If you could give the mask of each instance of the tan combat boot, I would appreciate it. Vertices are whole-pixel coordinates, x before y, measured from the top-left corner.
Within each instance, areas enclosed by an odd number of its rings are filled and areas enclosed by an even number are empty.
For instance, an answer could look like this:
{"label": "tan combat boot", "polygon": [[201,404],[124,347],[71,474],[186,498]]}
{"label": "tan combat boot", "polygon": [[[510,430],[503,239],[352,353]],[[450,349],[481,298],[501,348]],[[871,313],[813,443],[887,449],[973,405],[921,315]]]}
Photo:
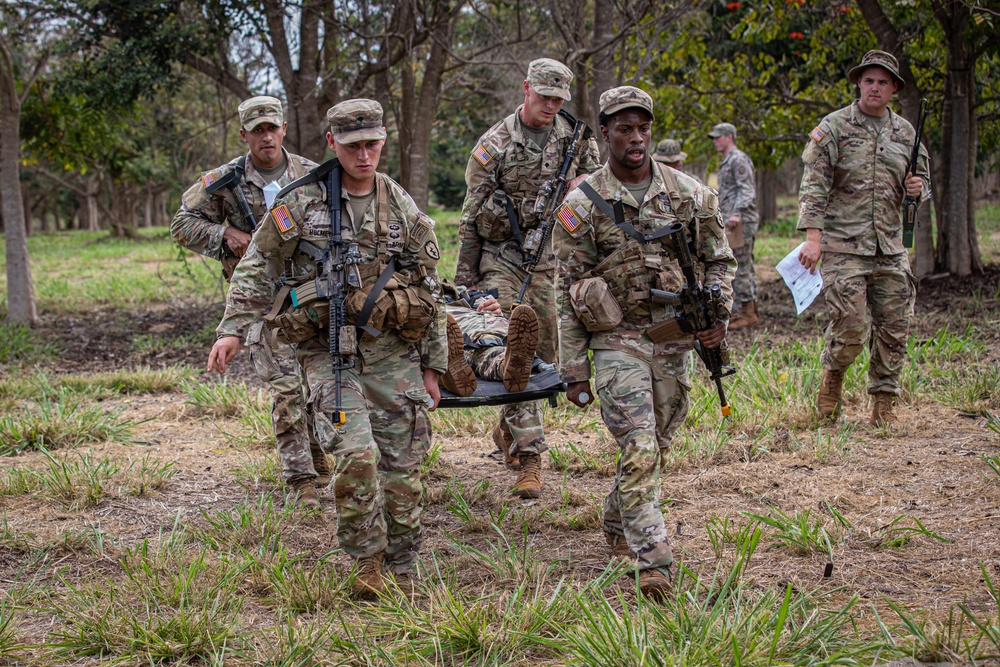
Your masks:
{"label": "tan combat boot", "polygon": [[527,387],[538,342],[538,326],[536,312],[528,305],[519,305],[513,311],[509,319],[508,334],[505,354],[501,367],[501,374],[503,383],[506,389],[511,392],[523,391]]}
{"label": "tan combat boot", "polygon": [[330,465],[329,460],[318,443],[311,442],[310,447],[312,458],[314,468],[317,474],[313,481],[316,487],[323,488],[329,484],[332,478],[332,469]]}
{"label": "tan combat boot", "polygon": [[870,421],[870,425],[874,427],[881,427],[891,424],[895,419],[893,411],[895,395],[891,393],[880,392],[873,394],[873,403]]}
{"label": "tan combat boot", "polygon": [[604,531],[605,538],[613,556],[629,559],[635,559],[636,555],[630,549],[624,536]]}
{"label": "tan combat boot", "polygon": [[824,370],[817,400],[817,408],[821,416],[825,419],[832,419],[837,417],[840,413],[842,402],[842,388],[844,376],[844,371],[840,371]]}
{"label": "tan combat boot", "polygon": [[477,388],[477,379],[473,370],[464,356],[464,337],[458,324],[454,317],[450,313],[447,317],[448,364],[446,373],[440,377],[441,386],[456,396],[465,397],[471,395]]}
{"label": "tan combat boot", "polygon": [[290,500],[298,503],[304,510],[317,510],[321,508],[320,502],[313,476],[304,478],[289,482],[289,486],[293,489]]}
{"label": "tan combat boot", "polygon": [[671,583],[669,572],[666,568],[654,568],[640,571],[638,580],[640,592],[647,597],[658,602],[663,602],[668,598],[671,587]]}
{"label": "tan combat boot", "polygon": [[739,312],[735,317],[731,319],[727,329],[731,330],[735,330],[749,327],[757,324],[760,320],[756,301],[743,303]]}
{"label": "tan combat boot", "polygon": [[353,592],[361,597],[370,597],[386,589],[382,574],[383,553],[381,552],[371,557],[358,559],[355,564],[355,578],[352,585]]}
{"label": "tan combat boot", "polygon": [[539,454],[522,454],[520,457],[522,468],[519,476],[511,490],[512,494],[519,497],[527,499],[540,497],[541,493],[542,479],[541,461]]}
{"label": "tan combat boot", "polygon": [[493,440],[497,448],[501,450],[505,457],[505,464],[507,468],[518,471],[521,470],[521,462],[519,457],[511,456],[509,452],[510,448],[513,443],[513,437],[498,424],[494,429],[492,433]]}

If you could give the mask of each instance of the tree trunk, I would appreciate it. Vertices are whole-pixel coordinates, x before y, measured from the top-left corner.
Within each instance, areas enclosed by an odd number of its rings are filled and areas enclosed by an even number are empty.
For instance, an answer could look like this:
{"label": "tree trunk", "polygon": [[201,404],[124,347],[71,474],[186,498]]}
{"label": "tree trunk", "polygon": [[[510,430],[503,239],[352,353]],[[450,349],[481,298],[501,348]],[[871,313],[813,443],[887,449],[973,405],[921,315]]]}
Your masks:
{"label": "tree trunk", "polygon": [[[599,137],[598,113],[600,95],[617,84],[614,65],[614,44],[610,45],[592,55],[592,80],[590,84],[589,94],[586,98],[589,108],[579,110],[581,119],[585,120]],[[594,0],[594,20],[592,44],[601,44],[606,42],[615,34],[615,7],[612,0]],[[608,145],[602,141],[598,141],[601,159],[605,160],[608,156]],[[585,79],[584,72],[575,72],[580,79]]]}
{"label": "tree trunk", "polygon": [[762,169],[757,171],[756,176],[756,182],[757,194],[756,201],[761,223],[773,221],[777,219],[777,175],[775,171],[771,169]]}
{"label": "tree trunk", "polygon": [[426,59],[420,93],[414,116],[413,131],[410,141],[409,161],[411,171],[407,190],[420,210],[426,210],[429,198],[430,150],[430,143],[433,126],[440,100],[443,74],[449,58],[448,50],[452,40],[452,23],[457,12],[441,17],[434,29],[430,52]]}
{"label": "tree trunk", "polygon": [[969,9],[959,2],[938,9],[935,13],[944,30],[947,43],[947,68],[944,85],[942,123],[942,190],[936,259],[936,269],[960,276],[969,275],[974,268],[970,227],[969,191],[971,186],[969,163],[974,158],[968,119],[972,116],[974,90],[970,85],[970,55],[964,39],[969,20]]}
{"label": "tree trunk", "polygon": [[[411,152],[414,133],[416,100],[416,85],[414,68],[416,64],[416,58],[409,54],[402,62],[400,66],[400,97],[399,112],[395,117],[399,140],[400,182],[403,188],[413,197],[411,178],[413,173],[411,159]],[[425,209],[418,203],[418,208]]]}
{"label": "tree trunk", "polygon": [[25,233],[23,200],[21,195],[19,154],[20,148],[19,128],[21,101],[15,88],[13,55],[5,39],[0,35],[0,113],[4,120],[0,124],[0,191],[5,192],[2,201],[2,215],[5,222],[8,321],[33,326],[37,321],[38,316],[34,297],[27,242]]}

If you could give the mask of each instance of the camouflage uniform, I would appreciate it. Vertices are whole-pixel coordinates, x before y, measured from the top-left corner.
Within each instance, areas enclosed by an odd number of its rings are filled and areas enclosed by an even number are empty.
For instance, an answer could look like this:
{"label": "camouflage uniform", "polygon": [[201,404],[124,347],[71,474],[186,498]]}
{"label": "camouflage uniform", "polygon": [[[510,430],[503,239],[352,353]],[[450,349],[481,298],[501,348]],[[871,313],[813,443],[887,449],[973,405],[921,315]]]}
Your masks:
{"label": "camouflage uniform", "polygon": [[[515,112],[490,128],[480,139],[469,160],[466,172],[467,191],[460,222],[460,246],[455,280],[457,284],[482,290],[497,289],[504,312],[509,313],[526,274],[520,267],[524,259],[518,242],[514,237],[502,193],[512,201],[523,240],[527,232],[538,227],[540,221],[534,207],[542,184],[557,176],[573,133],[573,124],[562,115],[557,115],[543,148],[525,137],[519,107]],[[549,241],[534,271],[524,301],[536,311],[539,327],[538,357],[549,363],[555,363],[557,351],[557,319],[555,299],[556,264]],[[540,402],[505,404],[500,411],[500,427],[512,435],[511,455],[539,454],[547,449],[542,428]],[[592,139],[583,143],[566,176],[567,183],[579,174],[590,174],[598,168],[600,159],[596,142]],[[573,75],[563,65],[555,63],[567,76],[566,91]],[[532,84],[532,71],[530,67],[528,81]]]}
{"label": "camouflage uniform", "polygon": [[[358,340],[355,368],[342,372],[342,409],[346,414],[346,423],[338,429],[332,421],[335,408],[334,377],[324,318],[314,307],[300,309],[310,320],[317,321],[314,333],[297,344],[297,355],[308,382],[310,403],[315,409],[317,432],[325,448],[338,458],[333,486],[338,516],[338,538],[345,551],[354,559],[367,559],[384,552],[386,567],[398,574],[412,573],[422,538],[420,521],[422,486],[419,465],[432,442],[428,408],[431,401],[423,383],[422,369],[431,369],[443,374],[447,369],[444,312],[435,265],[440,253],[431,219],[421,213],[403,189],[384,174],[376,174],[376,195],[359,220],[353,219],[348,192],[343,191],[343,238],[358,243],[362,257],[361,274],[364,286],[371,286],[394,254],[398,267],[385,293],[407,285],[431,288],[437,309],[427,334],[417,342],[407,342],[398,330],[385,328],[377,339],[365,335]],[[315,183],[295,189],[276,202],[261,225],[247,253],[234,274],[225,316],[218,329],[219,336],[242,334],[250,324],[269,309],[280,280],[289,285],[308,285],[316,264],[301,248],[302,240],[325,247],[331,235],[324,184]],[[353,288],[347,297],[361,295],[365,293]]]}
{"label": "camouflage uniform", "polygon": [[508,321],[506,317],[486,312],[480,312],[462,304],[450,303],[446,306],[448,314],[452,315],[461,329],[466,341],[464,352],[466,360],[478,377],[492,381],[502,381],[501,366],[505,356],[508,331]]}
{"label": "camouflage uniform", "polygon": [[[591,373],[588,350],[592,350],[597,389],[603,419],[621,449],[613,488],[604,501],[604,532],[625,537],[630,550],[638,556],[639,570],[666,567],[673,559],[658,499],[663,454],[687,414],[689,389],[688,373],[693,337],[686,334],[656,345],[644,332],[652,324],[674,318],[673,307],[650,302],[649,288],[678,291],[684,282],[679,266],[664,246],[655,242],[642,246],[628,236],[578,188],[568,195],[553,234],[554,251],[566,272],[559,293],[559,356],[562,381],[569,383],[589,380]],[[605,201],[622,203],[625,219],[644,234],[676,221],[684,222],[699,272],[706,285],[721,285],[727,310],[732,304],[731,282],[737,265],[727,244],[715,192],[677,171],[653,162],[653,179],[641,204],[614,175],[608,163],[586,181]],[[570,285],[588,277],[604,277],[621,307],[625,318],[609,332],[588,332],[571,304]]]}
{"label": "camouflage uniform", "polygon": [[[272,345],[261,334],[262,322],[250,329],[245,342],[250,352],[252,365],[260,380],[269,387],[272,400],[272,422],[286,483],[317,476],[313,456],[321,454],[312,425],[312,417],[306,405],[301,372],[292,348],[279,343]],[[224,276],[228,280],[240,259],[223,249],[223,234],[228,224],[241,228],[243,216],[233,193],[227,186],[206,195],[206,187],[226,177],[236,168],[240,158],[236,158],[227,164],[206,173],[183,194],[181,207],[171,221],[170,232],[176,243],[193,251],[222,262]],[[245,174],[240,186],[257,222],[267,213],[263,189],[267,184],[257,170],[249,154],[244,157]],[[281,149],[288,169],[276,182],[283,187],[317,165],[307,159]]]}
{"label": "camouflage uniform", "polygon": [[[821,358],[825,370],[844,371],[851,365],[870,336],[871,359],[867,392],[900,394],[899,380],[915,298],[915,284],[902,241],[901,207],[905,194],[904,181],[916,133],[910,123],[887,108],[887,119],[879,131],[855,102],[825,117],[811,133],[802,155],[805,169],[801,183],[798,230],[821,229],[823,294],[832,318],[826,332],[827,344]],[[921,199],[929,197],[927,157],[922,148],[918,171],[925,184]]]}
{"label": "camouflage uniform", "polygon": [[736,303],[741,304],[757,301],[758,289],[758,282],[753,263],[753,246],[759,223],[759,218],[756,205],[756,190],[753,164],[750,158],[742,151],[734,147],[723,160],[718,173],[720,206],[723,222],[733,215],[739,215],[743,225],[744,247],[731,249],[739,265],[733,284]]}

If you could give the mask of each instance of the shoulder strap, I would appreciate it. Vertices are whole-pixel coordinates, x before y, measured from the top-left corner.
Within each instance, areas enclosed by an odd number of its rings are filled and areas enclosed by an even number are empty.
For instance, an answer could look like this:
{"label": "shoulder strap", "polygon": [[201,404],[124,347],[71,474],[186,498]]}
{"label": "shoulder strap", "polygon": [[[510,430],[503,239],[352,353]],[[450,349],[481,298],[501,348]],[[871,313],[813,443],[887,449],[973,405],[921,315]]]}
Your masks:
{"label": "shoulder strap", "polygon": [[384,261],[388,253],[387,248],[388,222],[389,210],[388,191],[388,187],[382,174],[376,173],[375,195],[376,215],[377,255],[379,259]]}
{"label": "shoulder strap", "polygon": [[597,192],[587,181],[583,181],[577,187],[603,212],[627,235],[643,245],[663,237],[670,233],[670,226],[661,228],[650,234],[643,234],[624,218],[623,204],[619,201],[614,202],[614,207],[606,200],[601,197]]}
{"label": "shoulder strap", "polygon": [[289,192],[302,186],[323,180],[328,173],[334,168],[340,164],[338,158],[333,158],[311,170],[305,175],[293,181],[281,189],[275,197],[275,201]]}

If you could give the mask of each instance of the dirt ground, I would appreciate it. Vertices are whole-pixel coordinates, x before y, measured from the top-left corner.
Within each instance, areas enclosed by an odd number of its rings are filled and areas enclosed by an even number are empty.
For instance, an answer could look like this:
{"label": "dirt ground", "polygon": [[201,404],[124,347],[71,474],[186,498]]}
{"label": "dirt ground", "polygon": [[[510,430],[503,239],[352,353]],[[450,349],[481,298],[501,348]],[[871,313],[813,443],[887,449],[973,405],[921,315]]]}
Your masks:
{"label": "dirt ground", "polygon": [[[873,627],[871,604],[886,612],[885,597],[913,610],[928,610],[939,620],[957,602],[997,619],[998,610],[984,583],[980,563],[993,577],[1000,573],[1000,478],[976,457],[1000,452],[1000,440],[982,421],[930,402],[902,408],[900,424],[882,438],[867,428],[867,406],[846,406],[846,421],[859,425],[848,457],[820,460],[813,451],[773,451],[748,462],[736,447],[702,468],[682,464],[665,475],[662,497],[676,552],[690,569],[710,576],[717,559],[705,527],[712,518],[728,516],[739,524],[743,512],[766,514],[774,508],[789,514],[808,510],[829,520],[831,506],[854,525],[834,546],[832,575],[824,578],[827,555],[803,555],[763,542],[746,573],[752,585],[769,588],[793,584],[797,590],[835,590],[834,599],[844,603],[856,594],[862,599],[857,611],[862,624]],[[145,421],[135,429],[136,444],[95,446],[95,454],[135,458],[147,454],[176,463],[178,474],[153,497],[117,500],[80,513],[27,497],[0,497],[0,503],[11,527],[51,537],[98,522],[115,544],[103,560],[68,551],[52,557],[64,559],[72,576],[111,570],[117,552],[169,529],[175,520],[198,522],[201,509],[222,509],[245,501],[248,493],[231,474],[244,455],[228,446],[212,422],[188,415],[180,395],[130,397],[111,404],[125,407],[124,418]],[[479,545],[496,538],[494,533],[471,530],[448,511],[447,483],[460,481],[468,490],[482,480],[493,482],[472,504],[479,514],[511,502],[540,518],[547,509],[558,517],[569,499],[570,511],[595,514],[611,480],[600,471],[559,473],[546,461],[546,493],[538,501],[515,501],[506,495],[514,476],[490,456],[493,447],[487,436],[491,411],[486,408],[480,433],[441,439],[442,456],[428,478],[425,551],[450,549],[446,532]],[[51,370],[66,372],[104,371],[114,367],[141,365],[157,367],[182,363],[202,367],[213,338],[210,327],[220,315],[218,306],[194,310],[162,309],[141,313],[111,313],[46,321],[45,328],[65,349],[65,359]],[[967,279],[941,278],[920,284],[916,323],[918,335],[928,336],[946,323],[997,321],[1000,267],[990,266],[986,274]],[[592,521],[582,530],[541,518],[532,522],[532,541],[545,557],[584,577],[598,574],[608,560],[599,524]],[[759,329],[734,335],[734,346],[816,334],[823,326],[822,304],[815,305],[802,318],[794,318],[781,282],[764,280],[762,301],[764,321]],[[324,514],[309,518],[286,537],[293,552],[323,554],[336,544],[333,500],[324,497]],[[917,518],[946,543],[919,536],[900,549],[878,548],[885,527],[902,514]],[[595,456],[611,447],[599,432],[577,429],[573,419],[565,428],[547,434],[551,443],[572,444]],[[165,345],[156,352],[132,354],[129,343],[140,333],[153,333],[168,340],[187,336],[189,347]],[[0,586],[12,584],[29,555],[0,547]],[[3,467],[41,464],[40,453],[0,460]],[[244,354],[234,367],[236,377],[254,382]],[[992,362],[1000,362],[1000,340],[987,341]]]}

